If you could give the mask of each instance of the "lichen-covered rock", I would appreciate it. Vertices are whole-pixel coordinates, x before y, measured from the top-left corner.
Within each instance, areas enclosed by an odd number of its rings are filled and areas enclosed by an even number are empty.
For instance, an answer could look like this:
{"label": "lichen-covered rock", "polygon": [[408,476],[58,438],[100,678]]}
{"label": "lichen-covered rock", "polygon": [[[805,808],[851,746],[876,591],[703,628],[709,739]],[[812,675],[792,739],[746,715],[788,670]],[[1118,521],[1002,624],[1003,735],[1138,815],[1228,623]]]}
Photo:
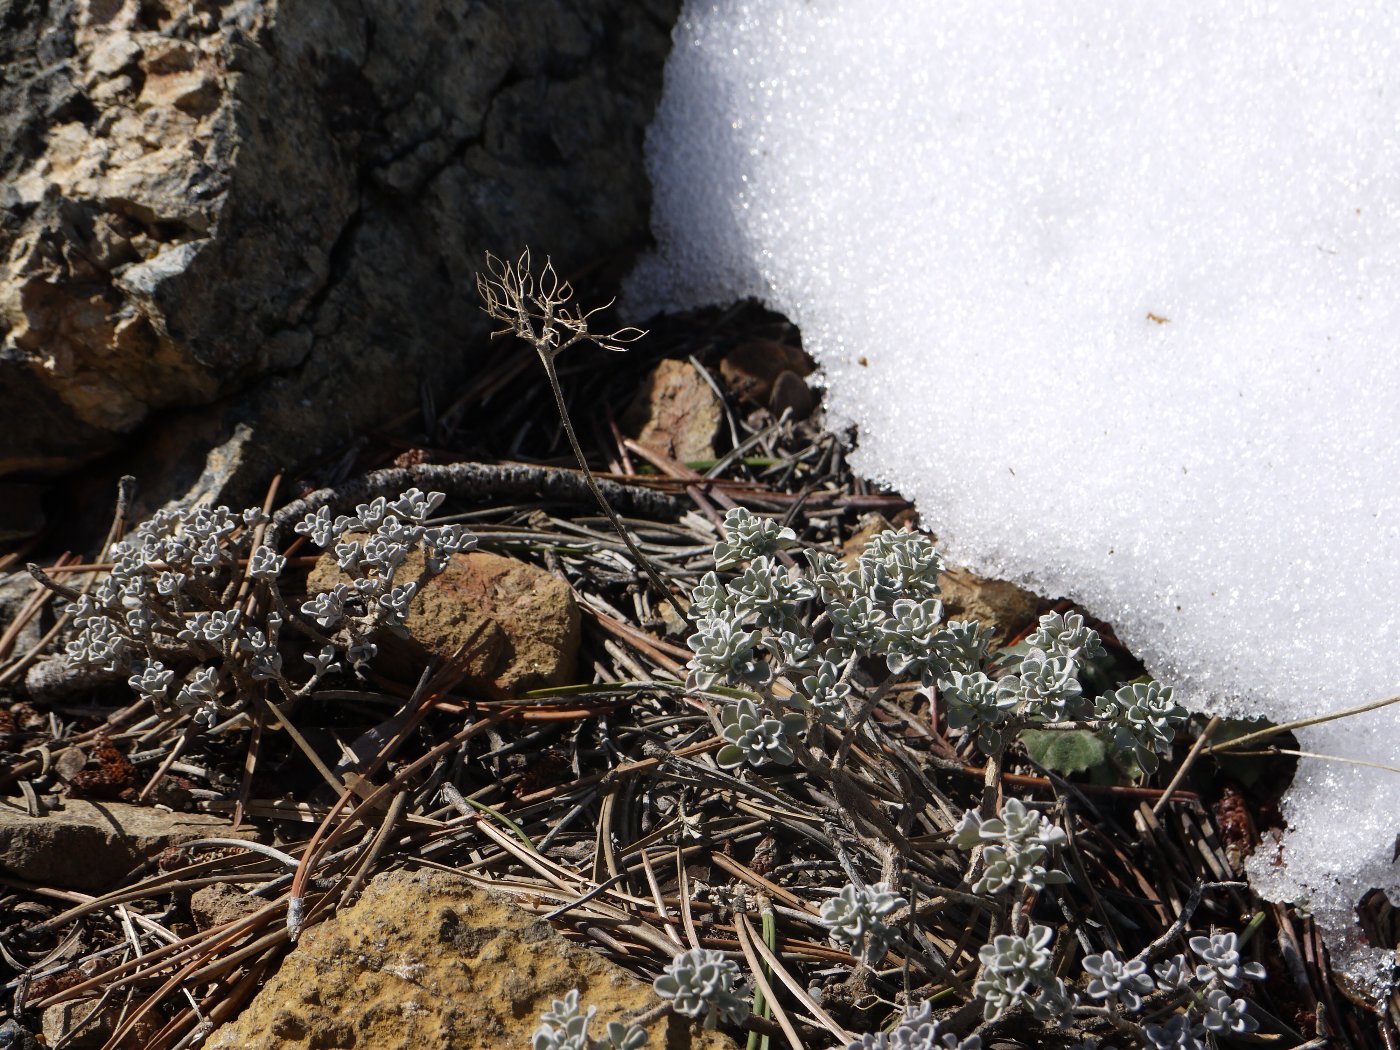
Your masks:
{"label": "lichen-covered rock", "polygon": [[[375,878],[357,904],[307,933],[238,1019],[216,1030],[205,1045],[211,1050],[288,1050],[315,1047],[372,1047],[376,1050],[474,1050],[528,1046],[542,1011],[576,987],[582,1002],[598,1007],[597,1031],[608,1021],[633,1017],[661,1003],[648,985],[587,949],[569,943],[542,920],[528,915],[507,898],[482,890],[464,878],[440,872],[395,872]],[[648,1046],[670,1050],[720,1050],[734,1046],[726,1036],[693,1030],[672,1014],[650,1024]]]}
{"label": "lichen-covered rock", "polygon": [[626,255],[646,236],[649,195],[640,148],[660,87],[677,0],[538,0],[524,18],[515,0],[460,0],[418,8],[386,0],[252,0],[234,4],[184,0],[17,0],[7,5],[0,41],[0,374],[0,472],[66,469],[109,451],[145,422],[146,486],[191,487],[205,467],[204,455],[245,424],[254,436],[220,499],[254,496],[270,470],[417,405],[423,383],[438,387],[466,374],[464,350],[487,326],[470,291],[482,250],[511,253],[527,242],[554,256],[561,271]]}
{"label": "lichen-covered rock", "polygon": [[[416,679],[427,653],[445,659],[458,654],[464,674],[460,689],[493,698],[510,698],[527,691],[574,683],[581,633],[581,614],[566,580],[522,560],[481,551],[452,555],[442,573],[426,581],[410,605],[406,626],[410,636],[406,642],[384,631],[375,639],[381,650],[379,668]],[[319,594],[346,579],[329,554],[320,559],[308,578],[308,591]],[[424,567],[421,550],[408,556],[396,579],[406,581],[418,579]]]}

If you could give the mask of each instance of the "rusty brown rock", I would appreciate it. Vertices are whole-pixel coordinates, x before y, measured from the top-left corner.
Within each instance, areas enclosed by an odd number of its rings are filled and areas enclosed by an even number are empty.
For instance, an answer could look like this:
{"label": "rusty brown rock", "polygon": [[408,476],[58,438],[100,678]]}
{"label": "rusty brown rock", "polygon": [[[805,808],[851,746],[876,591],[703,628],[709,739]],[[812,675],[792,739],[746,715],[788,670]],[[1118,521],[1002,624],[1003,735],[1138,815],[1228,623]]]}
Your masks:
{"label": "rusty brown rock", "polygon": [[[416,678],[427,652],[446,658],[461,650],[466,676],[459,688],[494,698],[508,698],[530,690],[571,684],[574,680],[581,634],[581,615],[567,582],[547,571],[521,560],[481,551],[452,555],[444,572],[426,582],[410,606],[407,625],[411,640],[408,644],[386,634],[379,638],[384,670]],[[308,580],[308,590],[318,593],[346,580],[330,555],[321,557]],[[416,580],[424,567],[421,553],[414,553],[400,570],[399,580]]]}
{"label": "rusty brown rock", "polygon": [[721,377],[735,397],[768,407],[775,383],[783,373],[791,373],[800,378],[810,375],[815,369],[814,363],[800,348],[772,340],[756,339],[740,343],[725,354],[720,364]]}
{"label": "rusty brown rock", "polygon": [[682,463],[715,459],[714,442],[723,418],[722,404],[712,388],[694,365],[687,361],[668,359],[660,362],[644,381],[636,397],[622,419],[623,428],[640,443]]}
{"label": "rusty brown rock", "polygon": [[[649,986],[593,952],[567,942],[544,921],[525,913],[508,898],[480,889],[463,877],[440,872],[395,872],[377,877],[356,904],[324,924],[310,929],[240,1017],[214,1032],[205,1045],[211,1050],[289,1050],[293,1048],[370,1047],[380,1050],[471,1050],[528,1046],[542,1011],[576,987],[582,1003],[599,1008],[593,1028],[600,1034],[607,1021],[630,1019],[661,1003]],[[671,1050],[724,1050],[735,1045],[724,1035],[693,1030],[672,1013],[649,1024],[649,1046]]]}
{"label": "rusty brown rock", "polygon": [[1042,612],[1048,608],[1051,603],[1011,582],[984,577],[960,567],[948,566],[938,578],[946,619],[973,620],[996,631],[994,644],[1005,645],[1035,621]]}

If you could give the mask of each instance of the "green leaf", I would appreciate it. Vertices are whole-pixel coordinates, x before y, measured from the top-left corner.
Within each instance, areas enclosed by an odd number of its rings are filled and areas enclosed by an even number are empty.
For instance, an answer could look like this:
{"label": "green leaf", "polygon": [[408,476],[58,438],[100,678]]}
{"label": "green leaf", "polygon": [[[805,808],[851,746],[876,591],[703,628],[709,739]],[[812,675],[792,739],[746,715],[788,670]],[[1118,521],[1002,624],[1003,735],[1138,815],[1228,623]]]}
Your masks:
{"label": "green leaf", "polygon": [[1026,729],[1020,735],[1020,739],[1032,759],[1044,768],[1063,773],[1080,772],[1102,764],[1105,760],[1106,752],[1103,740],[1094,731],[1082,730],[1048,731]]}

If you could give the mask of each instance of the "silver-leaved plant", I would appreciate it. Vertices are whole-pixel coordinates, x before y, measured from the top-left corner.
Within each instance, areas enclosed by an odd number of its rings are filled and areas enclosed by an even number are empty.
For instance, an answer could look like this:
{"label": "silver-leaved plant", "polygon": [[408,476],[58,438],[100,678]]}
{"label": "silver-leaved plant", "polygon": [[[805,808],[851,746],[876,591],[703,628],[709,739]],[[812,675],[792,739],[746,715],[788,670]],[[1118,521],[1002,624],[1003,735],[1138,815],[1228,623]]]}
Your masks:
{"label": "silver-leaved plant", "polygon": [[[402,633],[410,602],[424,581],[442,570],[451,554],[475,547],[475,537],[462,526],[428,524],[444,494],[409,489],[396,500],[378,499],[357,508],[356,514],[334,517],[323,506],[294,527],[318,546],[331,548],[349,583],[338,583],[293,609],[286,604],[278,586],[286,557],[258,540],[269,519],[256,507],[236,515],[226,507],[161,510],[111,547],[111,572],[73,605],[73,620],[78,632],[65,649],[71,665],[130,671],[128,685],[166,717],[189,714],[196,725],[209,727],[238,710],[260,683],[272,684],[286,699],[307,695],[324,676],[341,669],[339,655],[358,668],[376,654],[372,634],[380,628]],[[299,676],[283,663],[287,631],[297,634],[309,672]],[[425,567],[415,580],[400,581],[399,572],[411,554],[421,549]]]}

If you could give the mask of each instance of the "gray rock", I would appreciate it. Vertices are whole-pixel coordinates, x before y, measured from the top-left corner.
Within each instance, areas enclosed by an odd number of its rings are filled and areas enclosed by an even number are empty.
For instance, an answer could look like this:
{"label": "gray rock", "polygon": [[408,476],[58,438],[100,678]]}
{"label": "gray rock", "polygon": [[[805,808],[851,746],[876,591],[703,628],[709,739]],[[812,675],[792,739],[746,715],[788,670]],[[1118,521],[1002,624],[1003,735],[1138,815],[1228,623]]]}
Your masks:
{"label": "gray rock", "polygon": [[[255,497],[270,472],[417,406],[423,383],[441,389],[466,375],[468,349],[488,328],[470,289],[483,250],[512,253],[526,244],[552,255],[564,274],[601,260],[621,263],[646,238],[649,194],[640,148],[660,87],[677,0],[535,0],[524,17],[516,0],[455,0],[419,7],[382,0],[248,0],[226,5],[126,0],[7,0],[0,46],[0,369],[0,475],[34,469],[65,471],[117,448],[142,427],[141,481],[162,498],[185,495],[212,469],[227,500]],[[232,441],[239,455],[207,464],[205,454]]]}
{"label": "gray rock", "polygon": [[41,1046],[34,1035],[20,1025],[14,1019],[9,1019],[0,1024],[0,1050],[41,1050]]}
{"label": "gray rock", "polygon": [[38,817],[30,817],[15,800],[0,801],[0,870],[11,876],[46,886],[92,891],[104,891],[148,859],[170,846],[196,839],[214,837],[254,838],[247,828],[235,832],[226,821],[207,815],[174,812],[114,802],[96,802],[68,799],[63,806]]}
{"label": "gray rock", "polygon": [[41,487],[34,484],[0,482],[0,542],[30,537],[40,532],[44,526],[44,515],[40,503]]}
{"label": "gray rock", "polygon": [[44,1012],[42,1018],[42,1030],[48,1046],[62,1045],[71,1050],[98,1050],[114,1032],[114,1011],[101,1009],[101,997],[87,997],[50,1006]]}

